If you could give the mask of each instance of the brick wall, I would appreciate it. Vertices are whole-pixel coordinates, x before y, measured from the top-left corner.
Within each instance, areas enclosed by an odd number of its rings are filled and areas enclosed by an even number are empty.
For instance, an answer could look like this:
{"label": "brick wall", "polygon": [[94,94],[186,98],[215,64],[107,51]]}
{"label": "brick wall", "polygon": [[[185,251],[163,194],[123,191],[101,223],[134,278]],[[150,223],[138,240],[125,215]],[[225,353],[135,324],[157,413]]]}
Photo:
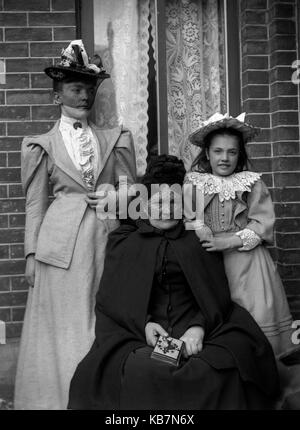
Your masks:
{"label": "brick wall", "polygon": [[240,16],[241,20],[242,80],[242,95],[243,109],[251,114],[247,117],[252,123],[262,127],[263,133],[258,137],[256,142],[250,145],[250,154],[253,158],[254,167],[259,171],[264,172],[264,178],[272,193],[277,217],[274,246],[271,251],[285,285],[292,311],[295,318],[300,319],[300,168],[299,145],[299,86],[292,83],[291,77],[295,70],[291,67],[298,55],[298,41],[299,31],[297,19],[297,0],[284,1],[270,0],[242,0],[241,5]]}
{"label": "brick wall", "polygon": [[24,206],[25,202],[20,183],[20,146],[23,135],[42,133],[50,129],[58,115],[57,107],[52,104],[51,81],[43,72],[44,67],[53,64],[55,57],[59,54],[62,47],[66,47],[70,41],[76,37],[74,0],[0,0],[0,319],[7,322],[7,337],[16,337],[20,335],[28,288],[23,274],[25,269],[23,242],[24,232]]}

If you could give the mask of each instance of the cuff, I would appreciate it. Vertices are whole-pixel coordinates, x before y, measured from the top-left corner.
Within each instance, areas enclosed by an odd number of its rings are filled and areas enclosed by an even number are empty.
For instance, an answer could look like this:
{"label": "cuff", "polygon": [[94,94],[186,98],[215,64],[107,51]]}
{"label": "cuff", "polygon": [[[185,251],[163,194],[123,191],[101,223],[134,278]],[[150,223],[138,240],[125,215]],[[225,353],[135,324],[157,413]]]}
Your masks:
{"label": "cuff", "polygon": [[241,238],[243,245],[241,248],[238,248],[239,251],[248,251],[253,249],[258,245],[261,243],[261,239],[253,230],[245,228],[245,229],[235,233],[235,234]]}

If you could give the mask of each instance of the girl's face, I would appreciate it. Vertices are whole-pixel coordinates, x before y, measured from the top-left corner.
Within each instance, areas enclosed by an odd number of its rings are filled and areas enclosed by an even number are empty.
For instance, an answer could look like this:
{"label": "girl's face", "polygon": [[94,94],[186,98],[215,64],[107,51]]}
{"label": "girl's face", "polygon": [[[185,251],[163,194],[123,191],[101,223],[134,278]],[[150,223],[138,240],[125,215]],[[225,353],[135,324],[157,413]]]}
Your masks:
{"label": "girl's face", "polygon": [[212,139],[208,150],[206,150],[206,154],[211,166],[212,173],[217,176],[228,176],[232,174],[236,169],[239,157],[239,144],[237,136],[223,135],[215,135]]}
{"label": "girl's face", "polygon": [[73,81],[75,82],[63,83],[61,90],[55,94],[55,98],[58,103],[61,104],[62,112],[64,115],[78,119],[82,119],[87,118],[93,105],[95,99],[96,93],[96,87],[93,83],[89,83],[82,81]]}

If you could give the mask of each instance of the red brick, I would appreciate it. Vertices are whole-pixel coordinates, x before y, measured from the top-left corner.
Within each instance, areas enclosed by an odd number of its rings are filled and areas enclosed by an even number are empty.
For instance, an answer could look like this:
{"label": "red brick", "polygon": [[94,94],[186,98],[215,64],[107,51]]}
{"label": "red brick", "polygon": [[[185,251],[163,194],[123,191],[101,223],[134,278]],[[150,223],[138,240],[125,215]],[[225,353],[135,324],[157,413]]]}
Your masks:
{"label": "red brick", "polygon": [[244,100],[254,98],[252,99],[264,98],[268,98],[269,96],[269,86],[267,85],[248,85],[243,87],[242,92],[242,96]]}
{"label": "red brick", "polygon": [[1,292],[6,291],[10,291],[10,281],[8,277],[6,277],[0,276],[0,290]]}
{"label": "red brick", "polygon": [[242,30],[242,37],[243,41],[254,40],[266,40],[268,37],[267,27],[266,26],[250,25],[246,25]]}
{"label": "red brick", "polygon": [[278,264],[277,267],[280,275],[282,279],[300,279],[300,265],[284,265]]}
{"label": "red brick", "polygon": [[271,156],[271,144],[255,143],[248,143],[247,146],[247,151],[249,155],[250,158],[254,158],[269,157]]}
{"label": "red brick", "polygon": [[283,173],[279,172],[274,175],[274,182],[276,187],[284,187],[299,186],[300,182],[300,173],[295,172],[289,173]]}
{"label": "red brick", "polygon": [[[18,136],[33,135],[38,134],[42,134],[47,132],[53,127],[55,122],[52,122],[41,121],[37,122],[14,122],[8,123],[8,134]],[[17,182],[21,182],[19,181],[14,181]]]}
{"label": "red brick", "polygon": [[[281,66],[285,65],[290,66],[297,59],[297,55],[296,51],[286,52],[288,51],[275,51],[277,52],[273,52],[270,56],[270,67],[271,69],[279,65]],[[291,79],[292,71],[289,80]]]}
{"label": "red brick", "polygon": [[6,134],[6,125],[5,123],[1,123],[0,121],[0,136],[5,136]]}
{"label": "red brick", "polygon": [[276,67],[270,71],[270,80],[271,82],[282,81],[290,81],[294,70],[292,70],[290,66],[288,67],[279,66],[281,67],[274,66]]}
{"label": "red brick", "polygon": [[21,146],[22,138],[8,137],[4,137],[0,138],[0,151],[15,151],[20,150]]}
{"label": "red brick", "polygon": [[246,42],[242,44],[242,54],[245,55],[245,54],[250,55],[261,55],[268,54],[269,52],[269,45],[267,41],[262,41],[256,42],[258,41],[253,42],[249,41],[251,42]]}
{"label": "red brick", "polygon": [[[274,192],[274,201],[279,202],[299,202],[300,200],[300,188],[292,187],[294,188],[283,188],[275,189]],[[299,243],[299,248],[300,246],[300,241]]]}
{"label": "red brick", "polygon": [[270,28],[270,37],[272,37],[277,34],[284,35],[286,35],[295,34],[296,30],[295,26],[295,22],[291,20],[281,19],[276,19],[271,23]]}
{"label": "red brick", "polygon": [[268,4],[267,0],[242,0],[241,3],[241,10],[250,9],[250,10],[252,9],[256,10],[257,9],[266,9]]}
{"label": "red brick", "polygon": [[63,41],[67,41],[74,40],[76,37],[76,28],[74,27],[57,27],[59,28],[54,28],[54,40]]}
{"label": "red brick", "polygon": [[7,185],[0,185],[0,197],[1,199],[6,198],[7,198]]}
{"label": "red brick", "polygon": [[50,0],[4,0],[4,10],[11,11],[50,11]]}
{"label": "red brick", "polygon": [[267,71],[256,70],[254,71],[247,71],[242,74],[242,79],[243,85],[248,84],[268,84],[269,82],[269,72]]}
{"label": "red brick", "polygon": [[5,40],[8,41],[42,41],[51,40],[52,38],[52,29],[50,28],[32,28],[26,27],[28,28],[6,28],[5,31]]}
{"label": "red brick", "polygon": [[268,114],[253,114],[248,113],[247,116],[247,121],[251,124],[255,126],[265,128],[269,128],[270,126],[270,115]]}
{"label": "red brick", "polygon": [[[0,168],[0,182],[9,183],[20,182],[20,169],[12,168]],[[1,205],[2,201],[0,204]],[[1,208],[0,211],[1,213]]]}
{"label": "red brick", "polygon": [[258,56],[252,56],[248,55],[242,58],[242,67],[243,71],[250,70],[260,70],[269,69],[269,61],[268,56],[264,55]]}
{"label": "red brick", "polygon": [[[24,212],[25,206],[25,200],[23,199],[2,199],[0,202],[0,213],[20,213]],[[21,169],[14,169],[19,171]]]}
{"label": "red brick", "polygon": [[30,48],[31,57],[56,57],[60,55],[62,48],[66,48],[66,43],[64,42],[44,42],[38,43],[34,42],[32,43],[31,44],[31,50]]}
{"label": "red brick", "polygon": [[277,219],[276,222],[276,231],[283,232],[294,232],[299,233],[300,229],[300,218],[289,218],[287,219]]}
{"label": "red brick", "polygon": [[267,158],[254,158],[256,159],[251,159],[251,162],[255,171],[260,172],[270,172],[272,171],[271,160]]}
{"label": "red brick", "polygon": [[299,170],[300,162],[300,156],[296,157],[291,157],[293,156],[288,157],[284,156],[285,157],[274,157],[273,160],[273,165],[274,171],[295,171]]}
{"label": "red brick", "polygon": [[10,308],[0,308],[0,320],[3,321],[7,322],[11,320],[11,315]]}
{"label": "red brick", "polygon": [[51,106],[33,106],[32,109],[32,119],[35,120],[57,120],[60,116],[60,109],[58,106],[54,105],[49,105]]}
{"label": "red brick", "polygon": [[269,11],[271,20],[272,19],[277,18],[293,18],[295,15],[295,10],[294,5],[290,4],[276,4],[272,6],[270,12]]}
{"label": "red brick", "polygon": [[[17,261],[11,260],[7,260],[9,261],[0,261],[0,273],[4,275],[23,274],[25,270],[25,261],[23,260],[15,260]],[[10,294],[11,296],[11,293],[2,293],[4,294],[0,294],[0,305],[1,307],[1,302],[3,303],[2,299],[3,295]],[[10,306],[15,304],[18,305],[18,303],[12,303],[6,305]],[[2,306],[6,306],[5,301],[3,305],[2,303]],[[19,293],[14,293],[17,294]],[[19,303],[22,304],[24,303]]]}
{"label": "red brick", "polygon": [[30,110],[29,106],[14,106],[12,107],[6,106],[2,107],[0,107],[0,117],[2,121],[10,121],[23,120],[30,119]]}
{"label": "red brick", "polygon": [[0,228],[8,228],[8,216],[6,215],[0,215]]}
{"label": "red brick", "polygon": [[52,59],[36,59],[28,58],[21,61],[20,60],[10,59],[6,60],[6,72],[35,72],[39,71],[41,72],[47,67],[52,65]]}
{"label": "red brick", "polygon": [[29,25],[32,26],[74,26],[76,25],[75,18],[75,14],[73,13],[29,13]]}
{"label": "red brick", "polygon": [[9,227],[11,228],[15,228],[24,227],[25,225],[25,214],[15,214],[13,215],[9,215]]}
{"label": "red brick", "polygon": [[20,152],[11,152],[13,153],[8,153],[8,167],[20,167],[21,165],[21,156]]}
{"label": "red brick", "polygon": [[12,323],[8,322],[6,325],[6,336],[8,339],[13,338],[18,338],[21,336],[22,330],[22,323]]}
{"label": "red brick", "polygon": [[0,153],[0,167],[6,167],[7,165],[7,154],[3,153]]}
{"label": "red brick", "polygon": [[296,96],[292,97],[288,97],[282,96],[284,97],[277,97],[271,100],[270,103],[271,112],[273,112],[283,110],[297,110],[298,108],[298,99]]}
{"label": "red brick", "polygon": [[0,41],[2,42],[4,40],[3,33],[3,29],[0,29]]}
{"label": "red brick", "polygon": [[28,57],[29,54],[28,45],[27,43],[0,43],[0,48],[1,56],[2,58],[13,57]]}
{"label": "red brick", "polygon": [[73,0],[62,0],[64,1],[58,0],[52,0],[52,10],[55,11],[71,11],[75,10],[75,1]]}
{"label": "red brick", "polygon": [[24,259],[25,255],[24,254],[24,245],[22,244],[17,244],[15,245],[10,245],[11,257],[11,259]]}
{"label": "red brick", "polygon": [[275,210],[277,217],[284,217],[291,218],[300,217],[300,203],[294,203],[290,204],[286,203],[282,204],[283,203],[277,204],[275,202]]}
{"label": "red brick", "polygon": [[285,281],[285,288],[287,292],[287,294],[299,294],[299,280],[288,280],[290,281]]}
{"label": "red brick", "polygon": [[13,277],[11,278],[12,286],[12,291],[27,291],[28,289],[28,284],[24,276],[19,276],[17,277]]}
{"label": "red brick", "polygon": [[[8,244],[9,243],[19,243],[23,242],[24,238],[24,230],[22,229],[10,229],[4,230],[6,229],[1,229],[1,234],[0,243]],[[7,274],[11,274],[9,273],[4,273]]]}
{"label": "red brick", "polygon": [[52,85],[53,81],[45,74],[39,73],[37,74],[31,74],[31,87],[34,88],[45,88],[52,89]]}
{"label": "red brick", "polygon": [[273,154],[274,156],[283,155],[298,155],[299,153],[299,142],[295,141],[291,141],[289,142],[274,142],[272,143],[273,149]]}
{"label": "red brick", "polygon": [[299,127],[287,126],[280,126],[278,127],[274,127],[272,131],[272,136],[274,141],[278,141],[283,140],[283,141],[290,140],[298,140],[299,138]]}
{"label": "red brick", "polygon": [[250,24],[266,24],[267,22],[267,15],[266,11],[262,10],[253,10],[251,11],[245,11],[242,15],[242,25],[243,23]]}
{"label": "red brick", "polygon": [[24,90],[16,91],[7,91],[7,105],[16,105],[37,104],[52,104],[53,96],[46,90]]}
{"label": "red brick", "polygon": [[277,82],[272,84],[271,83],[270,89],[271,87],[271,97],[274,97],[284,95],[297,95],[297,86],[295,85],[291,82]]}
{"label": "red brick", "polygon": [[0,84],[0,89],[11,89],[11,88],[15,89],[19,89],[28,88],[29,86],[29,78],[28,74],[11,74],[7,73],[6,76],[6,83],[4,84]]}
{"label": "red brick", "polygon": [[18,26],[22,27],[27,26],[27,18],[26,13],[0,13],[0,27],[9,27],[13,26],[14,27]]}
{"label": "red brick", "polygon": [[244,110],[245,108],[246,112],[257,113],[268,113],[269,111],[269,100],[255,100],[251,99],[244,102]]}
{"label": "red brick", "polygon": [[[27,293],[25,292],[9,292],[7,293],[1,293],[0,296],[0,306],[4,307],[9,306],[24,306],[26,303],[27,297]],[[20,265],[21,261],[18,261],[17,264]]]}
{"label": "red brick", "polygon": [[9,185],[9,196],[10,198],[23,197],[24,195],[23,190],[21,184],[12,185]]}
{"label": "red brick", "polygon": [[15,321],[23,321],[26,307],[19,307],[17,308],[12,308],[12,320]]}
{"label": "red brick", "polygon": [[295,50],[296,46],[296,39],[294,35],[277,35],[273,37],[272,37],[270,41],[270,51],[271,53],[278,50]]}
{"label": "red brick", "polygon": [[7,245],[0,245],[0,260],[4,260],[9,259],[9,246]]}
{"label": "red brick", "polygon": [[284,111],[279,111],[275,113],[272,113],[272,124],[273,126],[282,125],[298,125],[299,119],[299,114],[298,112]]}

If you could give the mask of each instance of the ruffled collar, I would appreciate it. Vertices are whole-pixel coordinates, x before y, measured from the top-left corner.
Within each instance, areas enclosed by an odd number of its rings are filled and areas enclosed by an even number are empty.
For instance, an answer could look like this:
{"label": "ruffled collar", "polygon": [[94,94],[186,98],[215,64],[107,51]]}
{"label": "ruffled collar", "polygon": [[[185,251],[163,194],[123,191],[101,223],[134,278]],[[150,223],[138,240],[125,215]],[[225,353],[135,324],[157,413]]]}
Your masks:
{"label": "ruffled collar", "polygon": [[87,119],[78,120],[74,118],[68,117],[62,114],[60,120],[60,128],[68,129],[72,129],[74,132],[75,130],[73,126],[74,123],[79,122],[82,124],[83,129],[84,129],[88,128],[88,124]]}
{"label": "ruffled collar", "polygon": [[223,202],[225,200],[236,199],[236,192],[250,192],[253,184],[260,179],[261,175],[255,172],[247,171],[243,171],[224,177],[216,176],[212,174],[208,173],[191,172],[187,173],[185,183],[191,183],[201,190],[203,190],[204,194],[212,195],[213,194],[218,194],[220,202]]}
{"label": "ruffled collar", "polygon": [[182,234],[185,230],[183,222],[180,220],[173,228],[166,230],[159,229],[151,225],[149,221],[147,220],[141,220],[141,219],[136,221],[136,224],[138,228],[138,232],[144,235],[155,236],[163,236],[167,238],[168,239],[176,239],[182,235]]}

